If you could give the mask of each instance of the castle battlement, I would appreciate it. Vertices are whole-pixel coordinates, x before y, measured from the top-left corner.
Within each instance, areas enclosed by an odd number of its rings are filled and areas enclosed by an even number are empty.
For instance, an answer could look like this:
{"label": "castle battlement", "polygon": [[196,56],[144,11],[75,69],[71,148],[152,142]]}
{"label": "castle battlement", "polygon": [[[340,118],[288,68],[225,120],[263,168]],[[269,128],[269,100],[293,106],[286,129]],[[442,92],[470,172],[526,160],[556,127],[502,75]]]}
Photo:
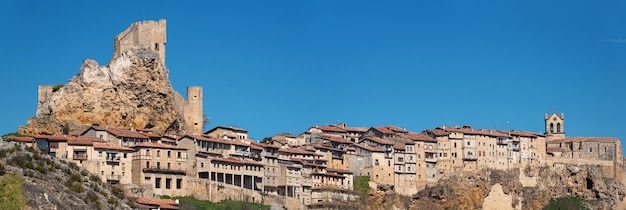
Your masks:
{"label": "castle battlement", "polygon": [[150,49],[158,52],[163,63],[165,63],[166,28],[166,19],[162,19],[158,21],[149,20],[132,23],[127,29],[117,35],[114,39],[114,52],[112,60],[120,56],[125,52],[132,49]]}

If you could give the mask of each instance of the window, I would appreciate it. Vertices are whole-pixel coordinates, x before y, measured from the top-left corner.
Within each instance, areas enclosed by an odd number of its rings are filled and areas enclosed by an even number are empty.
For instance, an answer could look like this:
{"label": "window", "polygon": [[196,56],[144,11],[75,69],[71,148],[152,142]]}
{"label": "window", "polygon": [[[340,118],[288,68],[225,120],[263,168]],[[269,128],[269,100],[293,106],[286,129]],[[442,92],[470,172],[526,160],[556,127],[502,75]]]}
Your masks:
{"label": "window", "polygon": [[554,128],[554,127],[553,123],[550,123],[550,132],[553,132]]}
{"label": "window", "polygon": [[593,148],[589,148],[589,151],[590,153],[593,152]]}
{"label": "window", "polygon": [[167,169],[170,169],[171,163],[167,163]]}
{"label": "window", "polygon": [[561,124],[559,123],[557,123],[557,132],[560,133],[561,131]]}
{"label": "window", "polygon": [[148,148],[146,151],[146,155],[150,155],[150,150]]}
{"label": "window", "polygon": [[181,189],[182,187],[182,179],[176,179],[176,189]]}
{"label": "window", "polygon": [[159,157],[160,157],[160,150],[157,150],[156,152],[156,156]]}
{"label": "window", "polygon": [[375,165],[378,166],[379,164],[379,160],[377,158],[375,161]]}
{"label": "window", "polygon": [[161,188],[161,178],[155,178],[155,188]]}
{"label": "window", "polygon": [[171,178],[166,178],[165,183],[166,187],[165,185],[166,189],[171,189]]}
{"label": "window", "polygon": [[156,165],[157,169],[160,169],[160,162],[157,162],[157,167]]}
{"label": "window", "polygon": [[145,177],[144,180],[151,180],[151,177]]}
{"label": "window", "polygon": [[155,51],[159,51],[159,44],[157,43],[155,43],[155,48],[154,46],[155,50]]}
{"label": "window", "polygon": [[167,151],[167,157],[170,158],[171,156],[171,151]]}
{"label": "window", "polygon": [[181,156],[181,152],[178,152],[177,154],[177,158],[181,158],[182,154]]}
{"label": "window", "polygon": [[127,153],[123,153],[123,158],[127,158]]}
{"label": "window", "polygon": [[205,167],[204,166],[204,163],[202,161],[200,164],[201,168]]}
{"label": "window", "polygon": [[99,157],[102,157],[103,152],[101,151],[99,151]]}
{"label": "window", "polygon": [[454,148],[458,147],[457,146],[456,141],[454,144]]}
{"label": "window", "polygon": [[146,168],[150,168],[150,162],[148,161],[146,161]]}
{"label": "window", "polygon": [[390,166],[390,160],[388,160],[388,166]]}

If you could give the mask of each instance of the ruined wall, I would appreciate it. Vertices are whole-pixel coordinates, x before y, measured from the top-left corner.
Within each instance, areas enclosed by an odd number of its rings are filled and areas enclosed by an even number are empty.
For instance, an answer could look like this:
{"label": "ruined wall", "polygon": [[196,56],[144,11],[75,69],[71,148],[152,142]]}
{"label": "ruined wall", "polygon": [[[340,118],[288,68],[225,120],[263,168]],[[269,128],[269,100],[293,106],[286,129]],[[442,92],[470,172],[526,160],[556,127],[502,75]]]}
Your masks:
{"label": "ruined wall", "polygon": [[158,21],[144,21],[132,23],[129,28],[122,32],[114,38],[114,54],[112,60],[121,56],[122,53],[132,49],[150,49],[158,52],[164,65],[165,63],[166,28],[166,19],[162,19]]}
{"label": "ruined wall", "polygon": [[41,112],[39,108],[40,106],[50,99],[51,96],[53,92],[53,86],[51,85],[39,85],[38,88],[38,102],[37,107],[38,107],[36,115],[37,114],[46,114],[44,113],[39,113]]}

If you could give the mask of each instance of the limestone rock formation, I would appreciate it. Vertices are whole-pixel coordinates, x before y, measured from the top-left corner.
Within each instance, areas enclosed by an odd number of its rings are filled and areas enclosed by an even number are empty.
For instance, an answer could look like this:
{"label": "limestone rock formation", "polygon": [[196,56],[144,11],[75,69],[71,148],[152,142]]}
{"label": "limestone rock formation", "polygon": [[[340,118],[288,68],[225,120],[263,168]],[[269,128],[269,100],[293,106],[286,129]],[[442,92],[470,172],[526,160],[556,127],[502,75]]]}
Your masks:
{"label": "limestone rock formation", "polygon": [[202,87],[188,87],[187,92],[188,100],[184,100],[180,94],[173,89],[168,77],[168,70],[165,65],[166,21],[164,19],[157,21],[143,21],[134,23],[128,28],[116,36],[114,40],[114,55],[107,65],[101,66],[95,61],[87,58],[83,63],[78,74],[69,80],[68,84],[64,86],[39,86],[39,101],[36,115],[28,120],[27,125],[19,128],[18,133],[25,135],[48,134],[79,134],[94,123],[103,126],[133,128],[147,128],[161,134],[198,134],[202,132],[204,121],[202,109]]}
{"label": "limestone rock formation", "polygon": [[[602,177],[601,168],[594,166],[557,165],[553,167],[544,167],[528,170],[483,170],[476,172],[469,172],[465,171],[440,180],[438,185],[423,190],[414,195],[411,209],[541,209],[547,205],[552,198],[569,197],[571,196],[595,201],[595,206],[586,206],[591,209],[617,209],[622,208],[621,203],[626,193],[626,188],[619,181]],[[532,173],[541,175],[536,179],[537,183],[534,187],[523,186],[520,180],[520,176],[526,176],[534,169]]]}
{"label": "limestone rock formation", "polygon": [[105,66],[99,66],[97,62],[91,59],[86,59],[83,63],[78,74],[69,80],[68,84],[55,91],[50,91],[48,98],[38,105],[37,114],[29,120],[27,125],[20,128],[18,132],[25,135],[46,134],[73,134],[80,133],[93,124],[104,126],[144,128],[149,128],[163,133],[180,134],[184,133],[186,128],[184,121],[182,104],[184,104],[182,96],[173,89],[168,78],[168,72],[157,52],[147,49],[134,49],[125,52]]}

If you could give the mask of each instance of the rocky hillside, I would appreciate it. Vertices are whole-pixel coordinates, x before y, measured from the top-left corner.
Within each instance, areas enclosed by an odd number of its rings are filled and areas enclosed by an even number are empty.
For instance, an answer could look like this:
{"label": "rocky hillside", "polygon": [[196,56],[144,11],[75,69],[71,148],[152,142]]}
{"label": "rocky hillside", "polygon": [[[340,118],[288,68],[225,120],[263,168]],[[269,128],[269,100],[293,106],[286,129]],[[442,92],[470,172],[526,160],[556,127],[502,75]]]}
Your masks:
{"label": "rocky hillside", "polygon": [[130,209],[130,203],[120,190],[114,189],[104,183],[96,176],[74,164],[56,159],[18,143],[0,140],[0,209],[86,209]]}
{"label": "rocky hillside", "polygon": [[183,97],[173,89],[168,78],[168,71],[161,60],[157,52],[149,50],[130,50],[112,60],[105,66],[99,66],[97,62],[91,59],[86,59],[83,63],[78,74],[69,80],[67,84],[60,88],[54,88],[46,101],[39,104],[37,114],[29,119],[27,125],[19,128],[19,133],[24,135],[47,134],[60,134],[64,133],[73,134],[80,133],[93,124],[105,125],[119,127],[151,128],[158,132],[173,134],[181,134],[186,131],[183,114]]}
{"label": "rocky hillside", "polygon": [[[463,172],[441,179],[438,185],[424,190],[414,195],[410,209],[541,209],[550,203],[551,199],[570,197],[575,197],[582,200],[587,200],[591,202],[582,204],[591,209],[622,209],[621,203],[626,193],[626,188],[620,183],[616,182],[612,179],[602,177],[600,168],[591,166],[558,165],[552,168],[544,167],[534,169],[528,168],[524,170],[484,170],[477,172]],[[520,176],[528,178],[536,177],[535,187],[523,187],[520,181]]]}

